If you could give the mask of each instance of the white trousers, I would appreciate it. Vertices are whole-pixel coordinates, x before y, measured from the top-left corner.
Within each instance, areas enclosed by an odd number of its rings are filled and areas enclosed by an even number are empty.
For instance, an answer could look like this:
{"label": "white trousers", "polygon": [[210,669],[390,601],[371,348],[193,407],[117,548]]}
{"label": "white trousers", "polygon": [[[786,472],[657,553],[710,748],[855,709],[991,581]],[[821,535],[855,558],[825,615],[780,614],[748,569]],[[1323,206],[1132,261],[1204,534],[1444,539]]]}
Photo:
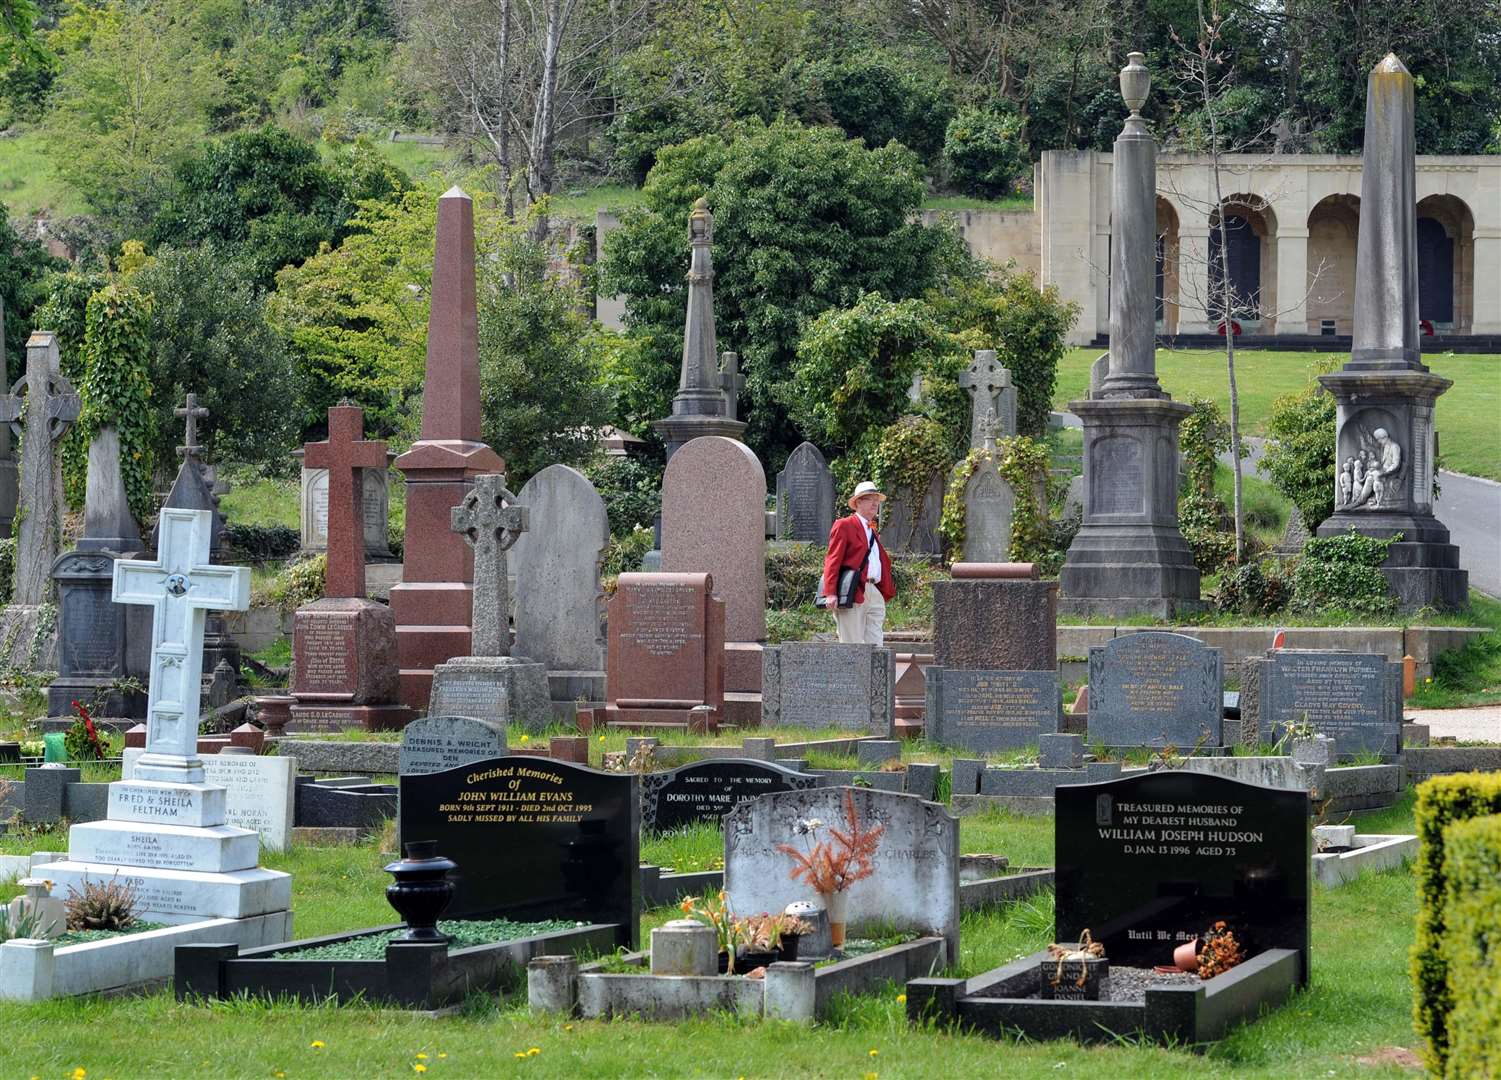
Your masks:
{"label": "white trousers", "polygon": [[882,646],[884,639],[883,626],[886,609],[885,601],[875,583],[865,583],[865,601],[848,608],[834,608],[839,643],[860,643]]}

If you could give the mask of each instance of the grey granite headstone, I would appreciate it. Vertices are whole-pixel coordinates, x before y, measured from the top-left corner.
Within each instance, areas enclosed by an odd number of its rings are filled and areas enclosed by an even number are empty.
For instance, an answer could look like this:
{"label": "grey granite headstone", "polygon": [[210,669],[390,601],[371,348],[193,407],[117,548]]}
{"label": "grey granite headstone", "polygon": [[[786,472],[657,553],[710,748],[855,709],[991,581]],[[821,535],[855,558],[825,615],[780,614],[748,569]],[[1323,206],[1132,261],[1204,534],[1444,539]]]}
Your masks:
{"label": "grey granite headstone", "polygon": [[430,716],[409,723],[402,732],[398,772],[402,775],[439,772],[474,762],[502,756],[507,753],[506,727],[502,724],[465,716]]}
{"label": "grey granite headstone", "polygon": [[1189,749],[1200,743],[1215,747],[1222,746],[1222,653],[1187,635],[1161,632],[1129,633],[1089,649],[1089,740],[1109,746]]}
{"label": "grey granite headstone", "polygon": [[1039,767],[1046,769],[1065,768],[1081,768],[1083,764],[1083,738],[1077,734],[1055,733],[1039,735]]}
{"label": "grey granite headstone", "polygon": [[1036,745],[1041,734],[1057,732],[1062,708],[1061,689],[1056,671],[957,670],[930,666],[926,673],[926,707],[925,720],[927,737],[938,743],[982,753]]}
{"label": "grey granite headstone", "polygon": [[885,505],[886,523],[880,533],[881,540],[890,552],[905,553],[936,554],[943,550],[939,533],[944,493],[944,474],[934,474],[919,508],[917,493],[905,487],[893,493]]}
{"label": "grey granite headstone", "polygon": [[1393,759],[1398,754],[1402,720],[1402,665],[1381,655],[1331,651],[1281,649],[1268,652],[1265,659],[1252,665],[1259,673],[1257,736],[1264,742],[1275,742],[1284,734],[1286,723],[1306,718],[1317,733],[1333,737],[1338,755],[1345,756],[1371,752]]}
{"label": "grey granite headstone", "polygon": [[941,805],[912,796],[859,788],[836,787],[778,793],[743,802],[724,818],[725,856],[724,884],[731,907],[738,912],[780,912],[791,902],[814,898],[811,887],[788,876],[794,862],[777,847],[784,843],[806,850],[819,838],[798,832],[799,823],[815,819],[829,827],[848,828],[846,796],[850,796],[861,827],[877,825],[884,827],[873,859],[875,874],[848,889],[847,921],[851,938],[876,925],[945,937],[950,964],[957,959],[959,923],[958,821]]}
{"label": "grey granite headstone", "polygon": [[894,709],[895,655],[890,649],[870,645],[817,642],[789,642],[762,650],[762,721],[766,726],[834,727],[883,736],[890,735]]}
{"label": "grey granite headstone", "polygon": [[509,571],[514,577],[515,653],[546,665],[549,672],[597,673],[602,684],[605,665],[604,598],[599,568],[610,537],[605,502],[584,475],[569,467],[554,463],[530,478],[517,497],[529,512],[529,530],[519,535],[509,553]]}
{"label": "grey granite headstone", "polygon": [[535,730],[546,726],[553,719],[544,666],[524,658],[501,656],[470,656],[453,658],[435,667],[427,712],[431,716],[464,716],[487,721],[503,726],[511,721]]}
{"label": "grey granite headstone", "polygon": [[47,824],[56,822],[63,816],[68,785],[81,781],[81,769],[57,765],[40,766],[25,769],[24,796],[24,817],[29,824]]}
{"label": "grey granite headstone", "polygon": [[833,476],[821,452],[811,442],[804,442],[794,450],[777,476],[776,485],[779,529],[784,539],[822,543],[827,541],[835,516]]}
{"label": "grey granite headstone", "polygon": [[1012,521],[1015,512],[1016,496],[1010,484],[1002,478],[992,462],[984,459],[966,483],[963,497],[965,506],[965,525],[963,559],[968,562],[1006,562],[1009,556]]}

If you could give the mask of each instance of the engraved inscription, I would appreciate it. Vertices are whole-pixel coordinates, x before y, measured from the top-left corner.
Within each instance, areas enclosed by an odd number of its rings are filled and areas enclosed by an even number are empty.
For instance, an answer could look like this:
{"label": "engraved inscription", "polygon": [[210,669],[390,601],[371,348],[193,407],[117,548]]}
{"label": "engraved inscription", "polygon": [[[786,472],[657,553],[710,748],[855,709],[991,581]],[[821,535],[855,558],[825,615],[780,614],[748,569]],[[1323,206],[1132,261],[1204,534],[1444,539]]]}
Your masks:
{"label": "engraved inscription", "polygon": [[429,710],[434,714],[487,717],[498,716],[504,718],[508,711],[505,685],[500,678],[489,674],[445,671],[437,675]]}
{"label": "engraved inscription", "polygon": [[1091,471],[1091,513],[1108,514],[1124,513],[1139,514],[1144,510],[1144,480],[1141,447],[1135,439],[1128,436],[1109,436],[1095,441],[1090,461]]}
{"label": "engraved inscription", "polygon": [[621,635],[622,643],[651,657],[681,657],[690,646],[696,646],[701,652],[704,636],[698,609],[701,602],[701,591],[694,586],[672,583],[633,586],[626,596],[626,620]]}
{"label": "engraved inscription", "polygon": [[795,726],[828,726],[864,730],[870,726],[870,659],[865,650],[838,656],[832,650],[812,648],[784,648],[782,655],[781,705],[783,723]]}
{"label": "engraved inscription", "polygon": [[355,613],[320,612],[316,617],[299,618],[295,627],[297,674],[296,693],[347,693],[352,691],[355,677],[355,627],[357,617]]}

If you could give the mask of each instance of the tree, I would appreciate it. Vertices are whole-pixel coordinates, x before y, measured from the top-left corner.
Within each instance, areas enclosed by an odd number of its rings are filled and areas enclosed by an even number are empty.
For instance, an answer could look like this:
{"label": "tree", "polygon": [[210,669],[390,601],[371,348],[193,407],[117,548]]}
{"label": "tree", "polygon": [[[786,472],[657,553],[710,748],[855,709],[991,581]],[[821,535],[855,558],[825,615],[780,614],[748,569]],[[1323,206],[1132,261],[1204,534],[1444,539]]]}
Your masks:
{"label": "tree", "polygon": [[[120,469],[131,512],[139,522],[147,519],[156,509],[152,480],[157,444],[157,420],[162,407],[155,394],[149,363],[151,298],[118,281],[102,287],[89,298],[86,307],[83,352],[84,375],[79,387],[82,406],[77,425],[77,444],[86,448],[102,428],[112,424],[118,432]],[[70,504],[83,506],[86,493],[86,455],[64,458]]]}
{"label": "tree", "polygon": [[14,378],[24,367],[24,345],[35,323],[33,313],[47,293],[49,273],[65,264],[49,254],[36,239],[23,236],[16,231],[4,209],[0,205],[0,308],[4,317],[4,337],[0,344],[8,365],[10,357],[22,357],[21,365],[0,373],[0,380],[7,389]]}
{"label": "tree", "polygon": [[1334,399],[1311,377],[1334,369],[1336,362],[1314,365],[1304,390],[1278,398],[1273,404],[1268,422],[1269,438],[1262,465],[1277,490],[1297,507],[1307,529],[1312,533],[1333,512],[1336,474],[1336,411]]}
{"label": "tree", "polygon": [[953,230],[926,227],[914,218],[925,190],[921,165],[913,152],[896,144],[871,150],[830,128],[805,128],[785,120],[769,125],[750,120],[731,136],[705,135],[661,152],[643,190],[646,207],[629,213],[606,241],[603,287],[626,297],[626,325],[644,355],[637,362],[642,372],[651,371],[665,395],[623,418],[639,434],[649,434],[649,422],[667,414],[681,352],[689,250],[684,231],[690,205],[704,195],[714,215],[715,307],[719,340],[723,348],[738,350],[748,379],[740,416],[749,422],[748,439],[765,461],[774,461],[797,443],[778,389],[789,381],[803,325],[827,309],[852,305],[867,291],[895,301],[919,296],[954,272],[974,272],[974,263]]}
{"label": "tree", "polygon": [[1021,138],[1021,120],[1007,110],[969,108],[959,113],[947,126],[943,154],[951,185],[963,193],[994,199],[1010,194],[1016,182],[1030,167],[1026,147]]}

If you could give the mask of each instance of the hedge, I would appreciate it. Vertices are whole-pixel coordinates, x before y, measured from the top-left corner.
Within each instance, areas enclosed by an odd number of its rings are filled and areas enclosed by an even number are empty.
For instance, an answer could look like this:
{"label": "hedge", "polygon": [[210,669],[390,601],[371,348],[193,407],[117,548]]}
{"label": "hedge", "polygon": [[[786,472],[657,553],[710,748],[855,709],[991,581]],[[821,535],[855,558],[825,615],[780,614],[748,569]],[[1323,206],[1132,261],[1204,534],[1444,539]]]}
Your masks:
{"label": "hedge", "polygon": [[1415,817],[1421,847],[1416,864],[1420,905],[1410,967],[1414,988],[1414,1023],[1417,1034],[1425,1040],[1424,1059],[1432,1075],[1443,1076],[1449,1052],[1450,1013],[1455,1008],[1444,950],[1445,933],[1448,923],[1445,907],[1447,897],[1444,829],[1455,822],[1501,813],[1501,774],[1464,773],[1433,778],[1418,786]]}
{"label": "hedge", "polygon": [[1472,1077],[1501,1077],[1501,936],[1497,929],[1501,922],[1501,816],[1493,815],[1452,824],[1444,830],[1447,920],[1442,955],[1448,971],[1448,987],[1452,996],[1452,1008],[1448,1016],[1449,1047],[1445,1075],[1453,1080]]}

